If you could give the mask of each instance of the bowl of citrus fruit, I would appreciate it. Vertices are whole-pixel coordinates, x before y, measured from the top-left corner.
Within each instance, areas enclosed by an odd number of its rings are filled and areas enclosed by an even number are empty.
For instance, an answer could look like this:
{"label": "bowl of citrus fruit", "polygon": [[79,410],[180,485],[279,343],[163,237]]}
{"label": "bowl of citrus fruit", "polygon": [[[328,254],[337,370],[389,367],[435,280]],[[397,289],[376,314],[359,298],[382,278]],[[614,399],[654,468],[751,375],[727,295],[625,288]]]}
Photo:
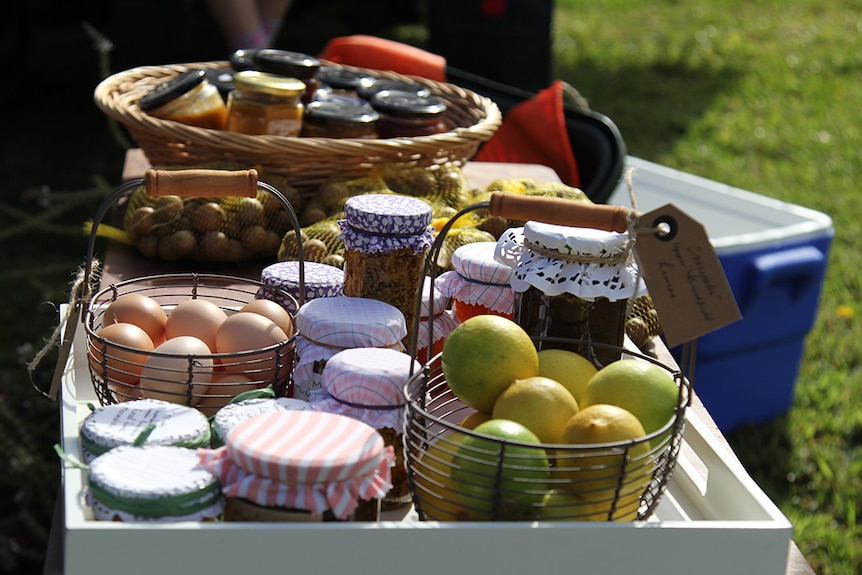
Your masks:
{"label": "bowl of citrus fruit", "polygon": [[563,339],[534,340],[514,321],[495,315],[478,315],[465,321],[449,334],[439,358],[412,377],[406,386],[405,454],[414,504],[421,519],[438,521],[634,521],[647,519],[657,507],[672,473],[680,446],[685,412],[691,396],[690,383],[680,371],[634,351],[622,350],[621,359],[600,367],[578,353]]}

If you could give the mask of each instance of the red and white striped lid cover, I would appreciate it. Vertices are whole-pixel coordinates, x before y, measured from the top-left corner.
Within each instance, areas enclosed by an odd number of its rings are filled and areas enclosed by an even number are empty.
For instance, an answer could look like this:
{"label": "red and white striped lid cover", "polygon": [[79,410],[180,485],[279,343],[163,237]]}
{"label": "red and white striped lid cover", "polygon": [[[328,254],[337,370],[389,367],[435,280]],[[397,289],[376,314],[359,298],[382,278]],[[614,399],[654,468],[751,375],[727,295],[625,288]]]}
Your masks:
{"label": "red and white striped lid cover", "polygon": [[362,422],[343,415],[311,411],[285,411],[258,415],[244,421],[228,432],[224,447],[214,450],[200,450],[202,461],[221,482],[225,497],[242,497],[263,506],[276,506],[304,509],[316,514],[331,510],[336,517],[344,519],[354,511],[359,499],[382,499],[391,487],[391,466],[395,463],[392,446],[385,446],[382,436],[373,428]]}

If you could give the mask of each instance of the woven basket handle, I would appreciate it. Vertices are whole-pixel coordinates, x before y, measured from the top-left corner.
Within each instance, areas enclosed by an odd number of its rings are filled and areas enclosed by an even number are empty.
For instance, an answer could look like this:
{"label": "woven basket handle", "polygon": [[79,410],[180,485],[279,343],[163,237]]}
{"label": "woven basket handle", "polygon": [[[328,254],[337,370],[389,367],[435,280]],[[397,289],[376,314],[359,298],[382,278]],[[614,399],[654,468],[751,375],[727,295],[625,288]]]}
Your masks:
{"label": "woven basket handle", "polygon": [[580,227],[619,232],[627,231],[629,209],[623,206],[615,206],[589,203],[560,198],[528,196],[504,192],[493,192],[490,197],[489,208],[492,215],[515,220],[529,220],[572,227]]}
{"label": "woven basket handle", "polygon": [[145,174],[145,182],[148,195],[154,197],[172,195],[184,197],[220,197],[229,196],[256,197],[258,188],[258,176],[257,171],[253,169],[232,171],[201,169],[175,170],[164,170],[148,169]]}

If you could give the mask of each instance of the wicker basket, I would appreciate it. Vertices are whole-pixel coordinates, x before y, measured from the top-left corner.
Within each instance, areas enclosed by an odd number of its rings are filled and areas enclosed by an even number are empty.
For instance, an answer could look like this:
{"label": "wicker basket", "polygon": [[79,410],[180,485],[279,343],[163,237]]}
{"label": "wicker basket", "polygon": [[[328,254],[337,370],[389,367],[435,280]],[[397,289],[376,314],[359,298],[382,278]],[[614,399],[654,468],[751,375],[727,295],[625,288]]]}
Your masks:
{"label": "wicker basket", "polygon": [[[433,94],[445,100],[448,106],[445,119],[450,131],[428,136],[371,140],[361,139],[337,139],[250,135],[195,127],[157,118],[144,113],[137,104],[141,97],[162,81],[194,68],[229,70],[228,62],[207,62],[135,68],[112,75],[100,83],[95,90],[94,99],[100,110],[124,125],[153,165],[159,167],[194,166],[198,167],[257,168],[263,172],[281,175],[303,195],[308,195],[320,184],[333,178],[349,179],[367,175],[375,165],[398,164],[423,167],[450,162],[463,164],[495,133],[503,118],[498,106],[489,99],[454,85],[382,71],[362,70],[372,76],[419,80],[428,86]],[[346,68],[350,67],[326,62],[330,66]]]}

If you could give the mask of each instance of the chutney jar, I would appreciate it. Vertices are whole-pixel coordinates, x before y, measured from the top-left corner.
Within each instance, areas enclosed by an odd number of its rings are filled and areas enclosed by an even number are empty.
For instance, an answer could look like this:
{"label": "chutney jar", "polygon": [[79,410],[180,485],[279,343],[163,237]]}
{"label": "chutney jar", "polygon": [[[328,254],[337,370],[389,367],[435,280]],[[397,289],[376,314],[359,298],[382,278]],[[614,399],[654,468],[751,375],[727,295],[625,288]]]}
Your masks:
{"label": "chutney jar", "polygon": [[509,319],[513,317],[515,295],[510,283],[512,268],[508,265],[495,260],[496,242],[475,242],[458,247],[453,253],[451,259],[452,269],[441,274],[437,280],[438,289],[445,295],[452,299],[452,308],[458,318],[462,322],[476,315],[498,315]]}
{"label": "chutney jar", "polygon": [[414,325],[419,288],[423,280],[426,255],[433,241],[430,225],[432,214],[431,206],[420,199],[393,194],[364,194],[351,197],[345,202],[344,219],[337,221],[341,231],[339,238],[344,242],[344,295],[377,299],[393,306],[402,312],[407,326]]}
{"label": "chutney jar", "polygon": [[[511,284],[515,295],[513,320],[536,340],[538,348],[562,348],[577,352],[601,367],[619,359],[625,338],[625,326],[630,300],[646,293],[645,285],[639,275],[630,234],[587,228],[579,228],[529,221],[523,227],[509,229],[498,239],[495,257],[512,268]],[[569,343],[562,342],[555,338],[567,338]]]}
{"label": "chutney jar", "polygon": [[364,422],[377,430],[384,439],[384,445],[392,447],[395,459],[395,463],[391,470],[392,486],[382,500],[382,510],[393,509],[409,503],[411,499],[403,452],[403,425],[405,401],[403,389],[411,375],[422,368],[421,364],[405,352],[383,348],[354,348],[338,352],[328,360],[322,374],[322,387],[312,391],[310,403],[313,410],[345,415]]}

